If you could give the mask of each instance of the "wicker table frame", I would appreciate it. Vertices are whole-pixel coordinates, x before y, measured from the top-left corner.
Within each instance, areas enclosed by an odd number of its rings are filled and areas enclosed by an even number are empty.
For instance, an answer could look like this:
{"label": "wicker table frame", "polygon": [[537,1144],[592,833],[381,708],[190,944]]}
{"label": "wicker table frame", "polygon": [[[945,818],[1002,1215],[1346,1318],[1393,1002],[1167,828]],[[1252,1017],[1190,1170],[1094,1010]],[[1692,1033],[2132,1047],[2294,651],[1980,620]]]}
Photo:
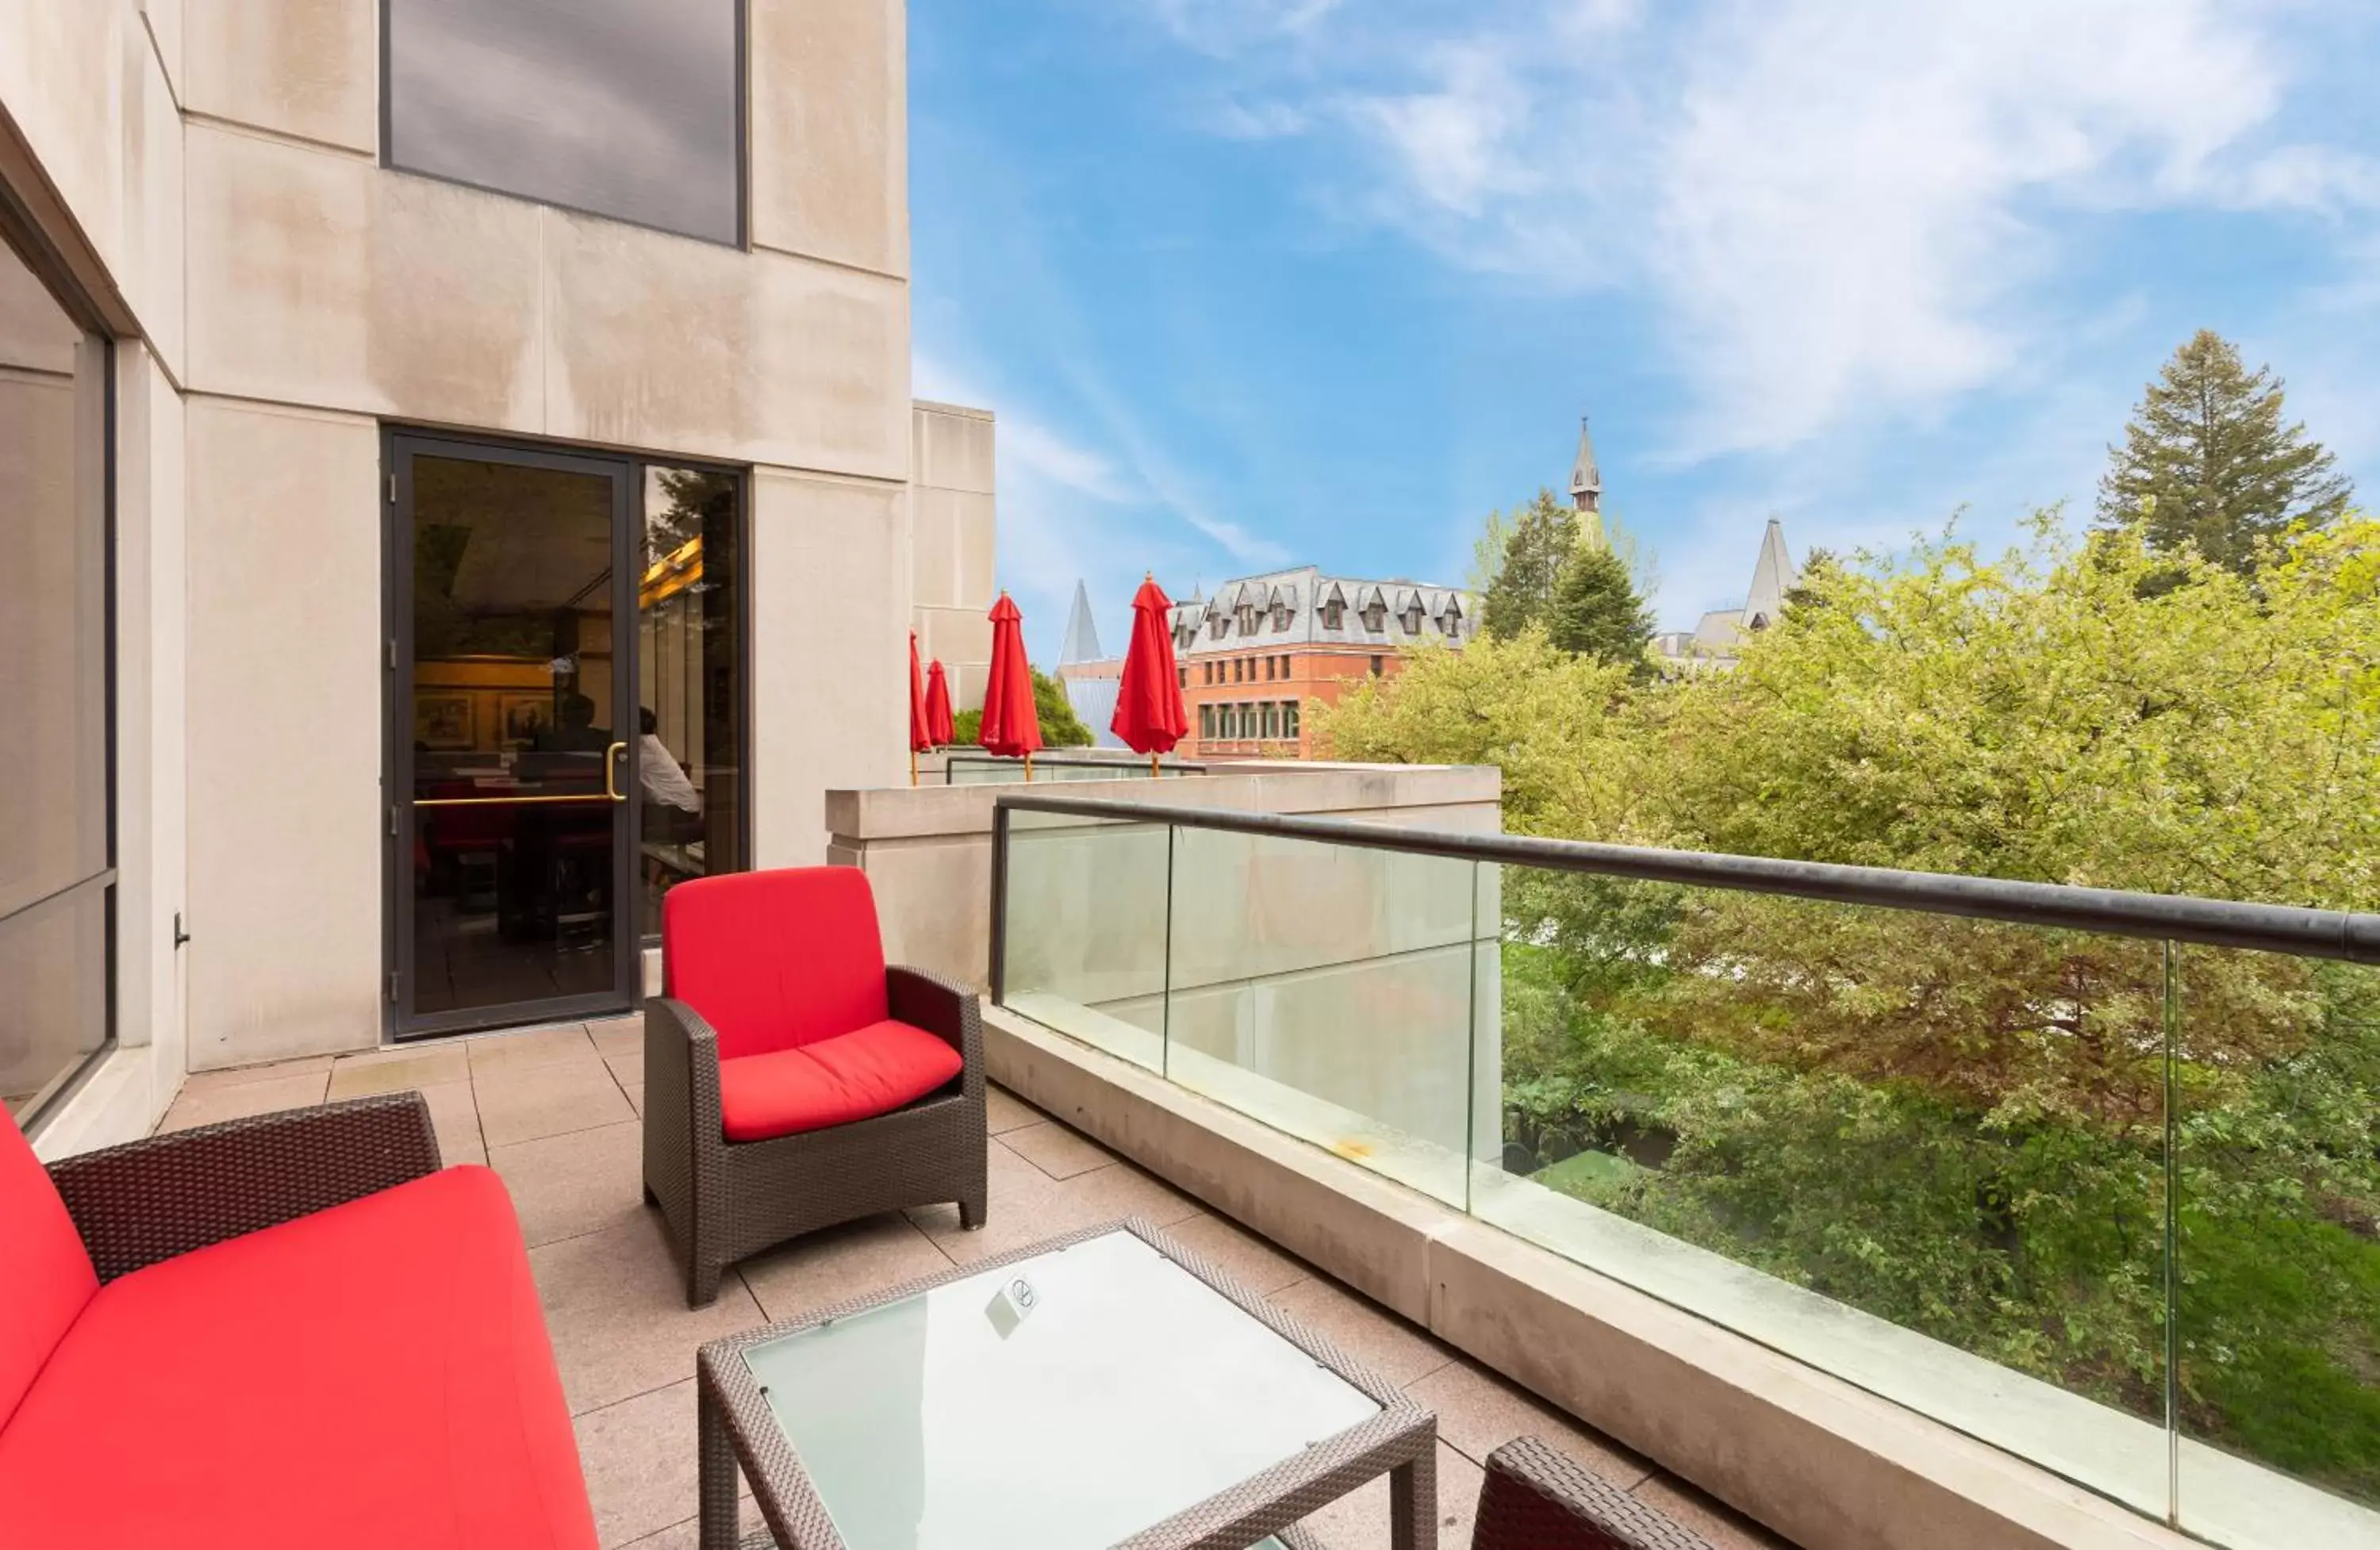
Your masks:
{"label": "wicker table frame", "polygon": [[785,1550],[848,1550],[742,1358],[746,1350],[785,1336],[920,1295],[941,1286],[1122,1230],[1138,1238],[1381,1406],[1381,1413],[1121,1542],[1116,1550],[1245,1550],[1384,1472],[1390,1476],[1393,1550],[1422,1550],[1436,1544],[1436,1415],[1338,1351],[1331,1344],[1241,1286],[1221,1270],[1136,1217],[1082,1229],[803,1315],[797,1319],[707,1343],[698,1355],[701,1550],[731,1550],[736,1544],[739,1464],[776,1544]]}

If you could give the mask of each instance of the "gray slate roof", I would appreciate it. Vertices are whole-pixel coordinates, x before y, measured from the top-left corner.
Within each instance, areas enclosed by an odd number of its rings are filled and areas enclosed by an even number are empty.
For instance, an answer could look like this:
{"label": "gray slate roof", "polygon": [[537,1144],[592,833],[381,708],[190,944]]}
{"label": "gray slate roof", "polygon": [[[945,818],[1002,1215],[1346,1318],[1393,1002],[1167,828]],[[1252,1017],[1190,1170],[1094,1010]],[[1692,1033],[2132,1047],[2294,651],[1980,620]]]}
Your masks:
{"label": "gray slate roof", "polygon": [[1192,599],[1175,605],[1170,618],[1178,654],[1191,657],[1274,647],[1338,646],[1353,650],[1382,651],[1427,642],[1461,646],[1476,635],[1477,599],[1461,589],[1396,579],[1378,581],[1325,575],[1312,565],[1235,579],[1218,587],[1210,599]]}

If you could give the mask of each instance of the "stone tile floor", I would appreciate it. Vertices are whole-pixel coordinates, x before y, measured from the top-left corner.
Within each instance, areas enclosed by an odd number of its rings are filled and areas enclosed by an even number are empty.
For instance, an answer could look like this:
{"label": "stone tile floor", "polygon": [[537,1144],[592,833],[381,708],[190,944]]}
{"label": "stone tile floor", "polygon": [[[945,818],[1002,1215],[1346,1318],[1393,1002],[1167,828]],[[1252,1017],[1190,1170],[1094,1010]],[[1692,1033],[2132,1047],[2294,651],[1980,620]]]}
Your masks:
{"label": "stone tile floor", "polygon": [[[1438,1413],[1443,1547],[1467,1546],[1483,1459],[1504,1441],[1525,1433],[1544,1438],[1700,1532],[1720,1550],[1781,1550],[1783,1543],[1612,1441],[1576,1424],[1428,1336],[1001,1090],[990,1093],[990,1224],[965,1234],[951,1205],[885,1216],[815,1235],[740,1265],[710,1308],[688,1311],[655,1212],[642,1206],[640,1176],[641,1021],[630,1017],[192,1076],[159,1128],[164,1130],[410,1087],[426,1095],[445,1160],[492,1165],[511,1188],[545,1309],[604,1546],[692,1550],[697,1483],[692,1353],[705,1340],[1105,1219],[1134,1214],[1148,1218],[1314,1326]],[[1387,1544],[1387,1484],[1378,1482],[1319,1514],[1308,1526],[1340,1550]]]}

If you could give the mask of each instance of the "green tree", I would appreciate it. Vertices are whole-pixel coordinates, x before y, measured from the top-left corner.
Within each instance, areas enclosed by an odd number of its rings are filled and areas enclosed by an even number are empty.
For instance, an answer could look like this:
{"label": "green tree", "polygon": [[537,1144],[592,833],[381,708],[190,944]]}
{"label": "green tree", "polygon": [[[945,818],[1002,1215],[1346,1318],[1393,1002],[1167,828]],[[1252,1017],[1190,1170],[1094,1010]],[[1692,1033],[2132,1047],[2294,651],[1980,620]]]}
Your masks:
{"label": "green tree", "polygon": [[1096,741],[1093,733],[1075,716],[1062,683],[1036,668],[1029,668],[1036,708],[1045,745],[1050,747],[1089,746]]}
{"label": "green tree", "polygon": [[1412,653],[1397,675],[1362,681],[1334,706],[1317,704],[1311,709],[1317,744],[1330,758],[1376,763],[1493,765],[1501,768],[1505,822],[1519,831],[1570,837],[1602,837],[1621,825],[1628,801],[1624,747],[1612,736],[1613,712],[1628,681],[1625,669],[1556,649],[1540,627],[1513,637],[1482,635],[1460,651],[1424,650]]}
{"label": "green tree", "polygon": [[1482,627],[1486,633],[1512,639],[1533,624],[1544,624],[1550,615],[1555,589],[1564,562],[1577,544],[1577,512],[1558,501],[1549,490],[1540,489],[1533,499],[1508,517],[1500,513],[1489,514],[1475,558],[1475,567],[1485,574]]}
{"label": "green tree", "polygon": [[1832,551],[1823,547],[1813,547],[1807,553],[1792,583],[1784,593],[1784,606],[1788,610],[1823,606],[1841,567],[1841,562]]}
{"label": "green tree", "polygon": [[[1093,733],[1075,715],[1060,680],[1028,665],[1037,715],[1045,747],[1089,746],[1096,741]],[[982,711],[976,708],[957,711],[953,718],[954,745],[964,746],[975,744],[979,739]]]}
{"label": "green tree", "polygon": [[[1500,877],[1506,1168],[1625,1217],[2111,1405],[2163,1416],[2168,1132],[2176,1176],[2180,1407],[2192,1434],[2368,1502],[2380,1501],[2380,975],[2287,955],[2180,948],[2181,1020],[2167,1027],[2163,943],[1505,866]],[[2275,538],[2253,581],[2192,551],[2156,550],[2142,520],[2075,539],[2045,515],[2023,548],[1995,557],[1948,538],[1833,565],[1808,579],[1816,595],[1745,645],[1738,670],[1633,691],[1614,666],[1562,652],[1540,634],[1420,659],[1325,719],[1342,757],[1501,764],[1511,829],[1548,835],[2349,909],[2380,905],[2380,525],[2350,519]]]}
{"label": "green tree", "polygon": [[2257,567],[2259,540],[2277,537],[2295,523],[2319,527],[2337,520],[2348,508],[2352,486],[2323,446],[2306,438],[2302,423],[2286,421],[2284,385],[2266,367],[2247,373],[2235,346],[2212,331],[2202,330],[2176,351],[2136,408],[2121,448],[2110,447],[2111,466],[2100,483],[2098,507],[2103,525],[2119,527],[2146,514],[2151,548],[2168,556],[2190,547],[2209,561],[2244,575]]}
{"label": "green tree", "polygon": [[1567,559],[1559,576],[1548,626],[1549,638],[1558,648],[1624,668],[1633,683],[1646,683],[1656,675],[1647,650],[1654,629],[1651,614],[1635,590],[1626,564],[1609,546],[1585,537]]}

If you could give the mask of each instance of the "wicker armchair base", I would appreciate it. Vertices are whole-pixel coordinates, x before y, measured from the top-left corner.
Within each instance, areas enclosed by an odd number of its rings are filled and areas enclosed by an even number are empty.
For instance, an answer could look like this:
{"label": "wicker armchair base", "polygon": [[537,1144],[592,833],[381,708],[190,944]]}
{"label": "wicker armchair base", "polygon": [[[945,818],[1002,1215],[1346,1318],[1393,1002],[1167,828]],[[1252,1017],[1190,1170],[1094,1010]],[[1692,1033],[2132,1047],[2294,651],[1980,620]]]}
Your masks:
{"label": "wicker armchair base", "polygon": [[948,1202],[957,1205],[963,1227],[981,1227],[988,1210],[988,1145],[980,1017],[976,995],[917,971],[895,967],[886,972],[892,1015],[947,1039],[963,1057],[962,1075],[946,1089],[889,1114],[760,1142],[730,1143],[722,1132],[716,1034],[691,1005],[665,997],[647,1003],[643,1174],[646,1199],[661,1208],[686,1284],[689,1307],[710,1303],[727,1265],[806,1233],[883,1212]]}

